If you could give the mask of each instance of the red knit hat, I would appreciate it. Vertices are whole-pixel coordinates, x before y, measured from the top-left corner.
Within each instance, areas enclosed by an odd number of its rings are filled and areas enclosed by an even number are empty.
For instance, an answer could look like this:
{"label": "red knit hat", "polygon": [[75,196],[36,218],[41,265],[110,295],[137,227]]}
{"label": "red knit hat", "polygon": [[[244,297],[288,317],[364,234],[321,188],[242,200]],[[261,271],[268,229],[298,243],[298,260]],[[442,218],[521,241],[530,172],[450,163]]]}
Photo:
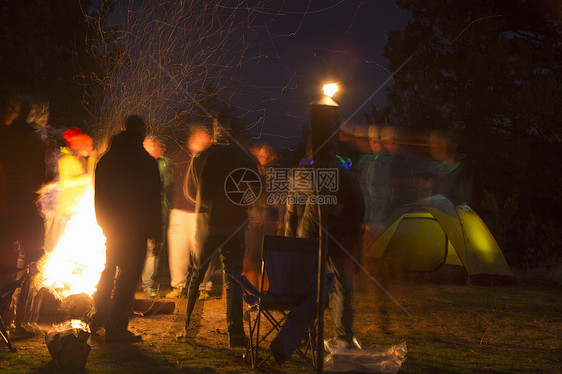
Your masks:
{"label": "red knit hat", "polygon": [[81,132],[79,128],[75,127],[68,130],[63,133],[63,138],[68,147],[72,149],[76,149],[93,148],[93,142],[92,138],[85,134]]}

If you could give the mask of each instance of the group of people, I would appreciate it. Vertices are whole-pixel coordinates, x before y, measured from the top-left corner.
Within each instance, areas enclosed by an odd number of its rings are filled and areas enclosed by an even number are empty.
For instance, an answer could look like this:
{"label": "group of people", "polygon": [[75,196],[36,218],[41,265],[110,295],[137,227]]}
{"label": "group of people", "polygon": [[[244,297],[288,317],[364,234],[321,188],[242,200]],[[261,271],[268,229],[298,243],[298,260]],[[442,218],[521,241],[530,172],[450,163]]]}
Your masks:
{"label": "group of people", "polygon": [[404,205],[435,195],[441,194],[455,204],[471,203],[473,168],[471,162],[458,152],[459,139],[456,130],[434,130],[426,138],[408,136],[402,128],[386,125],[359,125],[352,129],[344,129],[340,138],[345,145],[346,154],[357,164],[356,169],[362,189],[366,208],[364,222],[366,242],[371,242],[381,235]]}
{"label": "group of people", "polygon": [[[259,282],[261,243],[265,234],[304,237],[318,237],[318,209],[306,202],[289,199],[286,204],[271,204],[265,192],[249,207],[234,202],[226,195],[225,182],[231,171],[242,168],[249,169],[265,181],[268,169],[275,165],[278,158],[271,146],[261,145],[246,149],[237,140],[238,130],[226,116],[219,115],[211,126],[192,124],[185,142],[168,158],[164,140],[148,134],[143,118],[134,114],[126,118],[124,130],[111,138],[108,151],[97,160],[92,139],[77,129],[71,129],[62,134],[65,144],[56,155],[57,173],[48,173],[49,153],[36,123],[29,120],[30,102],[16,99],[6,110],[1,130],[0,165],[0,219],[2,262],[8,269],[20,269],[36,263],[45,250],[52,250],[83,192],[93,181],[96,218],[106,237],[106,263],[93,298],[93,310],[90,316],[90,327],[94,335],[105,329],[105,342],[135,342],[143,338],[127,329],[135,292],[140,283],[147,297],[156,297],[155,279],[160,253],[165,243],[168,250],[171,292],[166,297],[187,296],[185,329],[177,337],[187,339],[193,310],[201,294],[205,295],[210,265],[245,273],[257,287]],[[326,230],[329,237],[328,270],[335,275],[332,304],[336,337],[349,348],[361,346],[353,328],[353,257],[361,255],[361,247],[381,234],[390,222],[393,213],[403,205],[434,194],[442,194],[454,202],[470,202],[471,168],[457,152],[457,140],[451,131],[434,131],[428,139],[426,157],[418,150],[412,152],[399,129],[391,126],[370,125],[341,130],[335,153],[327,165],[338,170],[337,203],[327,210]],[[230,347],[245,347],[248,341],[243,325],[243,291],[233,277],[223,276],[229,343]],[[29,306],[24,285],[17,305],[14,320],[16,333],[29,332],[25,322],[25,312]],[[314,160],[307,158],[300,161],[299,169],[314,168]],[[2,284],[16,277],[17,272],[2,272]],[[57,188],[49,188],[48,174],[56,174]],[[49,204],[49,196],[54,194],[57,204]]]}
{"label": "group of people", "polygon": [[32,337],[42,332],[36,324],[40,300],[35,298],[34,279],[38,271],[37,265],[44,254],[53,251],[75,213],[78,204],[92,184],[91,179],[96,157],[92,138],[75,127],[60,133],[60,144],[48,132],[49,105],[46,101],[30,96],[19,95],[3,102],[0,131],[0,252],[0,285],[4,286],[18,278],[24,279],[20,290],[16,290],[13,302],[2,311],[3,319],[11,330],[13,339]]}

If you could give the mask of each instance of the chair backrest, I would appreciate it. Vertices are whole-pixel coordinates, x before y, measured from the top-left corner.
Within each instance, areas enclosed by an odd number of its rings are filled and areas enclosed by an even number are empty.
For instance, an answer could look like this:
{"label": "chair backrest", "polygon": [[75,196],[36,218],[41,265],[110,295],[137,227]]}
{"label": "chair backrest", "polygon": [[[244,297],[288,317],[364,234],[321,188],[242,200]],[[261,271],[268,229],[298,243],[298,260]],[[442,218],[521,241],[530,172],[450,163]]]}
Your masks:
{"label": "chair backrest", "polygon": [[319,240],[316,238],[300,238],[266,235],[263,241],[262,254],[263,264],[262,275],[268,277],[269,283],[267,294],[275,298],[280,302],[285,302],[289,303],[298,301],[301,296],[316,292],[317,286],[318,262]]}

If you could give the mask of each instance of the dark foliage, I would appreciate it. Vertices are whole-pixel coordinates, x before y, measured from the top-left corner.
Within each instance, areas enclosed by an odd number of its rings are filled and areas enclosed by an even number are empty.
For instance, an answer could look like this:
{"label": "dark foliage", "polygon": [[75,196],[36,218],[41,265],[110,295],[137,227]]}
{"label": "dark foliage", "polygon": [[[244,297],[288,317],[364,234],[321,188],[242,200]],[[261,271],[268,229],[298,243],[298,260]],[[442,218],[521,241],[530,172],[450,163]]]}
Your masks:
{"label": "dark foliage", "polygon": [[385,50],[392,71],[414,53],[413,58],[395,78],[395,84],[389,90],[389,104],[385,114],[392,124],[403,125],[420,132],[431,129],[455,128],[463,132],[461,147],[477,165],[474,189],[474,207],[489,226],[513,266],[535,266],[540,263],[548,264],[561,255],[560,248],[562,206],[560,192],[562,173],[559,161],[562,157],[562,138],[560,123],[562,116],[562,3],[552,0],[525,0],[463,1],[443,0],[428,2],[399,0],[399,6],[411,12],[412,19],[402,32],[397,31],[390,33]]}
{"label": "dark foliage", "polygon": [[105,20],[113,8],[112,2],[107,1],[97,2],[86,0],[48,2],[40,0],[6,1],[0,7],[0,80],[3,86],[3,95],[10,95],[14,92],[23,92],[41,96],[50,101],[51,117],[51,124],[68,126],[86,123],[91,120],[91,112],[96,106],[94,97],[102,82],[97,78],[103,76],[98,58],[100,53],[95,36],[95,30],[104,27]]}

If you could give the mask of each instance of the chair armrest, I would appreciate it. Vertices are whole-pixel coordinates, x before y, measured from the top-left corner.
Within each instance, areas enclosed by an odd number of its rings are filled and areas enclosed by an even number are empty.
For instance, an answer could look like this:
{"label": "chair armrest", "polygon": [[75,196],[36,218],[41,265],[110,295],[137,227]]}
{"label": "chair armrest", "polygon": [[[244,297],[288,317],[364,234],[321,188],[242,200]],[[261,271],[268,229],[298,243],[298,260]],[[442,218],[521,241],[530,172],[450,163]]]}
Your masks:
{"label": "chair armrest", "polygon": [[329,294],[333,286],[335,278],[335,274],[333,273],[326,273],[325,293],[325,299],[329,304]]}
{"label": "chair armrest", "polygon": [[228,269],[224,269],[224,272],[231,277],[238,283],[239,283],[243,290],[245,295],[246,302],[250,305],[254,304],[260,299],[260,294],[257,288],[248,280],[246,276],[235,271]]}

